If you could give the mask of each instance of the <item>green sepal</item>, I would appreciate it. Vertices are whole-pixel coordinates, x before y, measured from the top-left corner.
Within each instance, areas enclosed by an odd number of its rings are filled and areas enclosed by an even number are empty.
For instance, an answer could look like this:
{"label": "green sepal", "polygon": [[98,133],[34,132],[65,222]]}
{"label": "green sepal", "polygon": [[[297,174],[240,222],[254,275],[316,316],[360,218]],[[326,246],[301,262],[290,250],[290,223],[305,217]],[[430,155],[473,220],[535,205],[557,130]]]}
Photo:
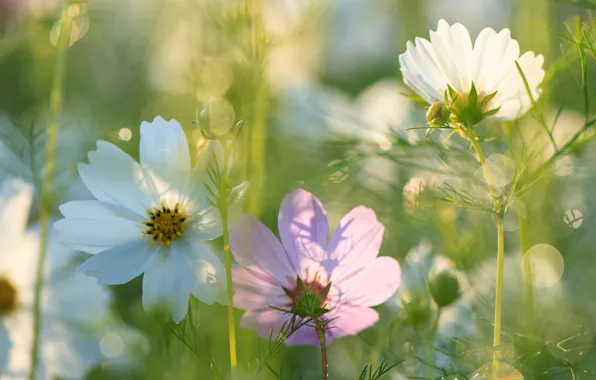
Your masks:
{"label": "green sepal", "polygon": [[496,108],[488,111],[483,114],[484,117],[489,117],[495,115],[501,108],[501,106],[500,106]]}
{"label": "green sepal", "polygon": [[471,90],[468,97],[468,107],[473,108],[477,107],[478,97],[477,91],[475,87],[475,85],[472,81],[472,85]]}

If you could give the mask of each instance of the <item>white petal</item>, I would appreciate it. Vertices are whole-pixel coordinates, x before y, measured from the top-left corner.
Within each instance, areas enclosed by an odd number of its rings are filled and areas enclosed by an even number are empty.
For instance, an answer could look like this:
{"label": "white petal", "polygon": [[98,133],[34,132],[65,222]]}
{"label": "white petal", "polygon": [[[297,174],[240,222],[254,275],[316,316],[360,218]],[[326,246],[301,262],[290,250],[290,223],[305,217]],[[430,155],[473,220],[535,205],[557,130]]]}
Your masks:
{"label": "white petal", "polygon": [[[506,120],[512,120],[520,117],[524,114],[531,108],[532,104],[527,92],[523,79],[514,63],[508,72],[497,85],[498,91],[497,95],[491,102],[491,107],[500,106],[502,107],[494,117]],[[544,59],[542,55],[535,56],[532,51],[524,53],[519,59],[518,62],[531,90],[532,96],[536,102],[540,95],[539,86],[543,79],[545,74],[542,68]]]}
{"label": "white petal", "polygon": [[85,274],[97,278],[99,284],[106,285],[117,285],[125,283],[135,278],[145,271],[158,248],[150,242],[149,238],[145,238],[126,243],[99,253],[89,259],[79,268]]}
{"label": "white petal", "polygon": [[0,187],[0,233],[3,237],[0,240],[20,235],[24,232],[29,217],[30,207],[32,202],[33,192],[33,187],[21,180],[9,178],[5,180]]}
{"label": "white petal", "polygon": [[128,155],[112,144],[104,141],[97,141],[97,151],[88,152],[90,165],[78,164],[79,173],[85,185],[97,200],[127,208],[144,217],[151,203],[150,191],[143,172],[138,164]]}
{"label": "white petal", "polygon": [[140,156],[141,164],[148,169],[157,177],[162,181],[177,189],[181,189],[189,177],[190,173],[190,154],[187,139],[182,128],[178,122],[174,119],[167,121],[158,116],[151,123],[147,122],[141,123]]}
{"label": "white petal", "polygon": [[[33,322],[32,315],[30,311],[21,310],[7,317],[3,318],[8,337],[5,334],[4,337],[0,336],[4,341],[0,341],[0,347],[5,344],[7,340],[10,342],[8,349],[9,353],[9,357],[5,368],[0,362],[0,370],[2,370],[2,376],[7,375],[6,379],[26,379],[29,373],[30,365],[30,357],[32,341],[33,336],[31,327]],[[0,326],[0,334],[2,334],[1,328]],[[1,353],[3,348],[0,348]]]}
{"label": "white petal", "polygon": [[185,285],[196,298],[207,304],[212,304],[217,301],[222,304],[226,304],[226,279],[225,268],[217,256],[211,251],[209,247],[199,241],[186,239],[174,242],[171,249],[172,259],[177,271]]}
{"label": "white petal", "polygon": [[519,56],[519,46],[516,40],[511,39],[509,29],[503,29],[497,34],[492,28],[485,28],[479,35],[476,40],[474,47],[472,67],[473,72],[472,76],[477,89],[480,93],[489,94],[497,90],[496,86],[511,67]]}
{"label": "white petal", "polygon": [[438,95],[442,98],[447,87],[447,81],[439,67],[434,49],[431,43],[425,39],[419,38],[415,38],[416,46],[415,50],[418,56],[419,61],[424,63],[421,66],[422,72],[428,79],[430,84],[439,91]]}
{"label": "white petal", "polygon": [[[428,102],[431,103],[437,100],[442,100],[444,91],[447,87],[447,80],[438,69],[436,63],[432,57],[428,55],[432,50],[432,46],[426,41],[428,45],[425,45],[419,40],[420,46],[415,46],[410,42],[407,43],[407,52],[399,56],[401,70],[405,83],[411,87],[422,97]],[[426,46],[430,49],[428,50],[424,47]]]}
{"label": "white petal", "polygon": [[450,27],[444,20],[440,20],[436,32],[431,31],[430,35],[438,65],[451,86],[459,93],[465,93],[470,90],[471,78],[472,43],[467,29],[462,25],[457,23]]}
{"label": "white petal", "polygon": [[36,267],[38,259],[39,247],[39,237],[32,234],[19,235],[17,239],[0,240],[0,276],[4,276],[20,291],[19,300],[20,304],[24,306],[31,306],[33,298],[33,291],[35,279],[35,270],[31,269]]}
{"label": "white petal", "polygon": [[183,320],[187,312],[189,291],[185,286],[181,277],[171,257],[171,253],[165,249],[161,249],[153,258],[143,277],[143,289],[142,302],[145,310],[150,310],[156,308],[164,308],[169,311],[174,321],[178,323]]}
{"label": "white petal", "polygon": [[94,254],[119,245],[141,238],[143,227],[138,221],[134,221],[120,215],[118,207],[96,201],[71,201],[60,206],[60,211],[66,218],[55,222],[54,227],[60,234],[61,242],[74,249]]}
{"label": "white petal", "polygon": [[221,236],[223,232],[220,214],[218,210],[210,206],[206,207],[196,211],[192,211],[193,218],[190,223],[189,229],[184,233],[189,235],[188,236],[200,241],[216,239]]}

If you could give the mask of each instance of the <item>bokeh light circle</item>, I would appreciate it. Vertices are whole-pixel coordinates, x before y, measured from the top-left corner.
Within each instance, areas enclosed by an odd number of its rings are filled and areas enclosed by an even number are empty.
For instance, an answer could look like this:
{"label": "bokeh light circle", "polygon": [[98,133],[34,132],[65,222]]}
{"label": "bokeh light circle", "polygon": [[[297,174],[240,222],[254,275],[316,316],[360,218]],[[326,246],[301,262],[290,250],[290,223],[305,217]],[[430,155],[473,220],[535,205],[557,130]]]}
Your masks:
{"label": "bokeh light circle", "polygon": [[[486,159],[486,164],[488,168],[488,172],[490,176],[490,180],[493,185],[499,187],[504,187],[510,184],[514,179],[516,170],[515,168],[515,164],[512,159],[502,154],[493,154]],[[484,171],[481,167],[475,174],[477,178],[486,183],[487,181],[484,174]]]}
{"label": "bokeh light circle", "polygon": [[570,209],[568,210],[567,210],[563,218],[564,222],[571,228],[576,229],[580,227],[583,223],[583,214],[578,210],[574,209]]}
{"label": "bokeh light circle", "polygon": [[100,345],[100,349],[103,355],[109,358],[114,358],[118,357],[123,353],[124,349],[124,342],[121,336],[115,333],[108,333],[101,338]]}
{"label": "bokeh light circle", "polygon": [[126,141],[130,141],[132,138],[132,131],[128,128],[122,128],[121,130],[120,128],[118,135],[121,140]]}
{"label": "bokeh light circle", "polygon": [[537,244],[530,248],[524,255],[524,265],[531,267],[532,277],[534,285],[538,288],[552,287],[558,284],[562,277],[564,270],[564,260],[560,252],[553,246],[546,244]]}

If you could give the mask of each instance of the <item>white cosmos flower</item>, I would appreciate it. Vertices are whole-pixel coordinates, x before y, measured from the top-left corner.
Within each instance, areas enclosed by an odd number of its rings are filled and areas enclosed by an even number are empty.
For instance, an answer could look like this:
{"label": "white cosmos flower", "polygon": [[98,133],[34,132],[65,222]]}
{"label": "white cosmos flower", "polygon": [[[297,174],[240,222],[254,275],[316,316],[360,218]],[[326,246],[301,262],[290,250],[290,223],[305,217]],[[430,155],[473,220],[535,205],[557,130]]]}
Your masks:
{"label": "white cosmos flower", "polygon": [[202,175],[193,175],[187,138],[177,120],[167,121],[158,116],[151,123],[143,122],[140,128],[140,164],[115,146],[105,141],[97,141],[97,151],[89,152],[89,164],[79,164],[79,172],[84,183],[97,200],[87,201],[70,201],[59,208],[65,218],[55,224],[63,242],[70,247],[96,255],[80,266],[83,273],[97,278],[99,284],[110,285],[123,284],[144,273],[142,302],[145,309],[166,308],[177,323],[187,314],[189,292],[208,305],[216,302],[225,303],[225,274],[223,264],[203,241],[214,239],[223,234],[218,210],[210,206]]}
{"label": "white cosmos flower", "polygon": [[[450,26],[445,20],[440,20],[436,31],[430,31],[430,41],[420,38],[415,38],[415,44],[409,41],[407,45],[407,51],[399,56],[399,60],[404,82],[421,97],[430,104],[437,102],[445,103],[445,95],[449,85],[458,95],[454,107],[454,111],[461,121],[466,108],[473,83],[477,93],[478,114],[474,117],[474,123],[482,119],[484,113],[499,109],[493,116],[498,119],[512,120],[520,117],[530,109],[532,105],[522,78],[515,64],[516,60],[526,78],[533,97],[536,101],[540,94],[539,86],[544,77],[543,65],[544,57],[529,51],[521,55],[518,42],[510,37],[510,29],[504,29],[497,33],[490,27],[481,31],[473,45],[467,29],[459,23]],[[493,98],[488,95],[496,93]],[[455,100],[450,97],[449,102]]]}
{"label": "white cosmos flower", "polygon": [[[71,266],[75,252],[60,243],[54,234],[50,233],[45,265],[45,281],[41,296],[41,325],[37,379],[48,379],[57,377],[82,378],[89,367],[99,363],[103,358],[95,331],[99,331],[107,318],[110,299],[109,292],[93,280],[76,271],[76,266]],[[26,228],[32,196],[32,188],[21,180],[7,179],[0,187],[0,380],[23,380],[28,378],[31,366],[30,360],[33,338],[33,317],[34,287],[40,239],[38,227]]]}

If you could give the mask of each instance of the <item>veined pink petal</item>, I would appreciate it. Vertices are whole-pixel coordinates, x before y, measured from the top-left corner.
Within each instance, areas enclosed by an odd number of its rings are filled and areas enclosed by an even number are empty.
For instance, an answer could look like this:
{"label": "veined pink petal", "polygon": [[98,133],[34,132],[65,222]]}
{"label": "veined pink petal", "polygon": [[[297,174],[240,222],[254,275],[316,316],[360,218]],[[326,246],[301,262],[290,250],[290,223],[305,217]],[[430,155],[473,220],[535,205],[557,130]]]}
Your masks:
{"label": "veined pink petal", "polygon": [[[245,217],[232,232],[230,241],[233,253],[239,265],[233,267],[233,277],[236,293],[234,299],[236,306],[248,310],[242,318],[241,325],[255,330],[263,337],[277,336],[284,322],[291,320],[291,315],[271,308],[273,306],[289,310],[299,294],[288,296],[282,286],[292,290],[297,289],[296,278],[297,274],[312,289],[323,289],[331,280],[332,286],[324,302],[332,310],[323,317],[331,320],[327,332],[327,343],[336,338],[347,335],[353,335],[373,325],[378,319],[378,313],[367,307],[383,303],[393,294],[401,282],[400,267],[395,259],[388,257],[376,258],[383,238],[384,227],[377,219],[374,211],[360,205],[343,218],[328,245],[327,240],[328,225],[325,210],[316,197],[303,190],[296,190],[285,198],[280,210],[279,227],[284,247],[266,227],[251,216]],[[287,345],[318,345],[317,333],[310,323],[301,327],[285,341]]]}
{"label": "veined pink petal", "polygon": [[272,232],[264,225],[253,216],[245,215],[230,233],[230,245],[232,253],[237,262],[242,266],[247,267],[255,265],[272,278],[275,279],[280,286],[288,286],[295,280],[297,273],[294,269],[292,262],[283,247]]}
{"label": "veined pink petal", "polygon": [[[315,328],[311,326],[312,322],[308,324],[303,326],[293,333],[286,341],[286,345],[291,346],[310,345],[319,346],[319,343]],[[330,339],[326,335],[326,344],[330,343]]]}
{"label": "veined pink petal", "polygon": [[350,335],[355,335],[372,326],[378,321],[379,317],[378,313],[374,310],[367,307],[346,305],[342,304],[331,310],[328,314],[328,318],[334,319],[329,323],[330,329],[328,335],[331,339],[335,339]]}
{"label": "veined pink petal", "polygon": [[375,259],[365,267],[344,277],[341,281],[336,282],[335,285],[339,290],[337,297],[339,302],[357,306],[373,306],[381,304],[388,300],[396,291],[401,282],[401,269],[397,261],[393,258],[385,256],[381,257]]}
{"label": "veined pink petal", "polygon": [[291,316],[280,311],[269,308],[262,309],[250,310],[243,315],[240,321],[240,327],[249,328],[255,330],[261,337],[266,338],[272,337],[272,339],[275,339],[281,328],[284,323],[290,320]]}
{"label": "veined pink petal", "polygon": [[378,254],[382,241],[384,230],[384,226],[377,220],[375,212],[371,209],[362,206],[358,206],[349,212],[340,222],[332,236],[328,248],[328,256],[323,265],[331,275],[332,282],[341,280],[344,275],[351,273],[361,268],[371,262]]}
{"label": "veined pink petal", "polygon": [[238,265],[232,265],[232,275],[234,283],[234,306],[238,308],[246,310],[251,309],[265,309],[271,306],[284,307],[291,301],[278,283],[257,266],[242,267]]}
{"label": "veined pink petal", "polygon": [[296,189],[285,197],[280,207],[278,226],[281,239],[294,269],[296,273],[302,274],[304,270],[320,263],[324,259],[328,238],[328,225],[327,214],[320,201],[311,193],[301,189]]}

